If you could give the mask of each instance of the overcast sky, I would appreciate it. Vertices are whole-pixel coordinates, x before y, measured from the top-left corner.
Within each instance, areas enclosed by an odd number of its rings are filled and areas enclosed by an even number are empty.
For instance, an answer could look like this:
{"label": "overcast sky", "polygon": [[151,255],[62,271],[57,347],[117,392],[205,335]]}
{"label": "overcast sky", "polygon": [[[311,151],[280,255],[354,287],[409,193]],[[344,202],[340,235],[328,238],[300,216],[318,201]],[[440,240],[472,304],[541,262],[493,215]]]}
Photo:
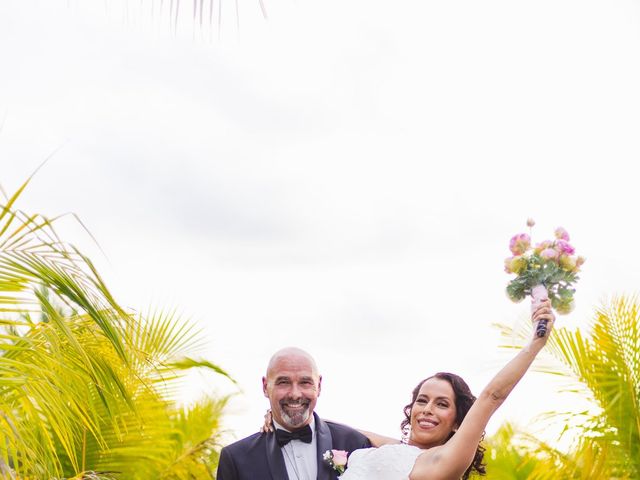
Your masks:
{"label": "overcast sky", "polygon": [[[395,436],[409,393],[419,380],[441,369],[462,374],[477,394],[506,358],[494,322],[512,323],[528,315],[528,303],[512,304],[503,293],[509,278],[502,270],[510,236],[523,230],[528,216],[537,221],[533,240],[549,238],[557,225],[566,227],[578,252],[588,257],[578,288],[575,312],[559,319],[558,325],[587,328],[594,307],[611,294],[635,293],[639,284],[637,163],[640,156],[640,2],[632,1],[336,1],[264,2],[269,19],[263,19],[259,3],[239,0],[239,32],[234,3],[224,1],[220,32],[215,4],[212,27],[193,28],[189,2],[183,2],[176,34],[165,12],[149,2],[3,0],[0,4],[0,185],[10,193],[55,151],[22,197],[20,207],[52,216],[66,212],[77,213],[105,251],[104,257],[70,218],[60,225],[65,237],[92,253],[117,297],[127,306],[144,311],[150,305],[176,309],[202,326],[209,340],[204,356],[226,368],[243,387],[231,404],[227,425],[238,438],[256,431],[267,403],[259,384],[270,355],[281,346],[297,345],[314,354],[325,378],[317,411],[325,417]],[[547,377],[531,375],[521,384],[488,429],[491,433],[506,417],[525,422],[535,413],[569,403]],[[204,391],[235,392],[228,384],[209,375],[195,375],[185,387],[184,400]]]}

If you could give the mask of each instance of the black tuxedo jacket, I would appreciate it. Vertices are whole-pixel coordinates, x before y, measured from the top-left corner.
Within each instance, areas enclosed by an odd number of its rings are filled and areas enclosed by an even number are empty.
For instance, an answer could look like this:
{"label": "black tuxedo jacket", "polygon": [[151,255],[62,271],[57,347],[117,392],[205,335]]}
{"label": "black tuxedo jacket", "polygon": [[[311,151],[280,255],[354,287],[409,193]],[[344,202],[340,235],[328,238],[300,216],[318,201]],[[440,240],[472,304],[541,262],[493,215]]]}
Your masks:
{"label": "black tuxedo jacket", "polygon": [[[217,472],[217,480],[289,480],[282,452],[276,441],[274,433],[257,433],[238,441],[222,449]],[[355,430],[344,425],[323,421],[314,412],[316,433],[318,480],[337,480],[337,474],[322,458],[323,453],[330,449],[345,450],[350,453],[354,450],[360,448],[366,448],[371,446],[367,438]]]}

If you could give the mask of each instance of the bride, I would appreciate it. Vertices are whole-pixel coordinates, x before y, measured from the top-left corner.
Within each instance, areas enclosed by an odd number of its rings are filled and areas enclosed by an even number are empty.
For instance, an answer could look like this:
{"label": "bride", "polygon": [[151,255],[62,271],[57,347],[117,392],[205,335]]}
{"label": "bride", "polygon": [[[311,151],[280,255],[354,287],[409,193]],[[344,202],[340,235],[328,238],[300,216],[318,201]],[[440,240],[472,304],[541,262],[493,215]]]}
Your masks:
{"label": "bride", "polygon": [[[439,373],[420,382],[413,392],[411,403],[404,408],[405,418],[401,425],[409,431],[407,444],[368,432],[361,432],[369,437],[374,448],[355,450],[348,458],[347,469],[339,480],[450,480],[467,479],[472,471],[482,474],[486,473],[482,461],[484,448],[479,445],[490,417],[500,406],[526,372],[536,356],[545,345],[555,319],[549,300],[539,306],[532,314],[534,330],[532,339],[488,384],[476,400],[471,393],[466,383],[455,374]],[[542,338],[535,336],[535,326],[541,320],[548,320],[547,334]]]}

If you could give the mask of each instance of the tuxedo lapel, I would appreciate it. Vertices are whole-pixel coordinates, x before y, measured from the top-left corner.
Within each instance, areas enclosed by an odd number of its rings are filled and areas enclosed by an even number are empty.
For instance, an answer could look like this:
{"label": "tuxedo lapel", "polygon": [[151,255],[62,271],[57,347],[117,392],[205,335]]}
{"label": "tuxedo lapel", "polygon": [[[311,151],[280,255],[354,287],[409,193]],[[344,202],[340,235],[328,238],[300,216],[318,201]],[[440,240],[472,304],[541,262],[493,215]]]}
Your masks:
{"label": "tuxedo lapel", "polygon": [[323,421],[314,413],[316,429],[317,453],[317,472],[318,470],[317,480],[331,480],[335,478],[335,473],[323,458],[323,454],[328,450],[332,449],[333,442],[331,432],[327,424]]}
{"label": "tuxedo lapel", "polygon": [[281,449],[277,443],[275,433],[267,433],[265,442],[266,454],[269,467],[269,470],[273,479],[277,480],[288,479],[288,475],[287,473],[283,455]]}

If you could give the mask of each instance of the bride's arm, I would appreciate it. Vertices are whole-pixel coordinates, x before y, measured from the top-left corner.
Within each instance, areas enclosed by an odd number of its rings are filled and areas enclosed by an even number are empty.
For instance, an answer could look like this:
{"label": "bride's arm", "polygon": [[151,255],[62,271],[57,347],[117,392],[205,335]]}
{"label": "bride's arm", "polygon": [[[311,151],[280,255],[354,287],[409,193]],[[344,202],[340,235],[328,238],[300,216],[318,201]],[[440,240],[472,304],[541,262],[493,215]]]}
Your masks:
{"label": "bride's arm", "polygon": [[[447,443],[439,447],[434,447],[419,457],[411,476],[412,479],[428,478],[432,480],[460,478],[472,462],[477,448],[490,417],[502,404],[516,385],[524,375],[537,355],[543,348],[546,343],[555,319],[548,300],[538,308],[532,316],[534,327],[533,338],[488,384],[474,403],[457,431]],[[535,326],[539,320],[549,320],[547,335],[541,338],[535,335]]]}
{"label": "bride's arm", "polygon": [[356,430],[367,437],[371,443],[372,447],[378,447],[389,444],[399,444],[400,440],[394,438],[388,437],[371,432],[359,429]]}

